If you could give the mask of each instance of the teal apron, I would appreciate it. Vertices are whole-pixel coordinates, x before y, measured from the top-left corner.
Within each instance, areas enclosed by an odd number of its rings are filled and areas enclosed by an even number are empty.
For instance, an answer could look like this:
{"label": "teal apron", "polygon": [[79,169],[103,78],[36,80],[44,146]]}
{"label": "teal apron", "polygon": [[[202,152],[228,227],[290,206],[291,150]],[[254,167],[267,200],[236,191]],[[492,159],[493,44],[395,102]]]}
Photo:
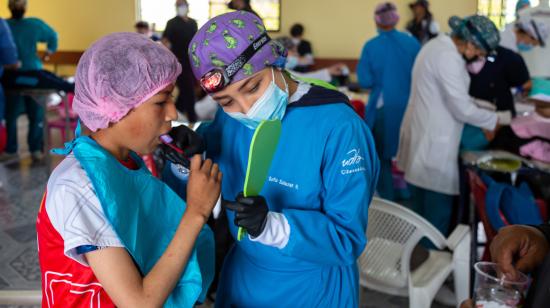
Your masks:
{"label": "teal apron", "polygon": [[[130,152],[131,157],[139,166],[139,170],[131,170],[123,166],[120,162],[93,140],[87,136],[79,137],[77,127],[77,138],[71,142],[65,145],[65,149],[51,151],[57,154],[68,155],[72,151],[90,179],[105,214],[111,225],[138,267],[142,275],[149,273],[169,245],[178,227],[186,207],[186,203],[165,184],[156,178],[149,172],[141,158],[137,154]],[[203,302],[214,274],[214,241],[212,231],[206,225],[201,232],[196,242],[195,249],[190,257],[186,268],[172,292],[165,303],[164,307],[193,307],[197,301]]]}

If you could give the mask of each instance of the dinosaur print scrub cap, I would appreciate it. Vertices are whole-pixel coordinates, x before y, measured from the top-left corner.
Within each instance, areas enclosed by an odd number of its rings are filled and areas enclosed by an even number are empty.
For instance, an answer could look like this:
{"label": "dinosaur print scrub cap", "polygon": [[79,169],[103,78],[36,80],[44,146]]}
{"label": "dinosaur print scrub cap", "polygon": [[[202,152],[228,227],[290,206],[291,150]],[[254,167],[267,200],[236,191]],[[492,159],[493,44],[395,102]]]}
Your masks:
{"label": "dinosaur print scrub cap", "polygon": [[[194,36],[189,45],[188,52],[193,73],[197,80],[201,79],[205,74],[216,68],[223,68],[231,63],[238,57],[257,39],[266,32],[266,28],[260,18],[253,14],[243,11],[236,11],[220,15],[208,21]],[[271,40],[257,51],[243,67],[233,76],[231,83],[247,78],[268,66],[273,66],[284,67],[286,51],[284,47],[278,42]]]}

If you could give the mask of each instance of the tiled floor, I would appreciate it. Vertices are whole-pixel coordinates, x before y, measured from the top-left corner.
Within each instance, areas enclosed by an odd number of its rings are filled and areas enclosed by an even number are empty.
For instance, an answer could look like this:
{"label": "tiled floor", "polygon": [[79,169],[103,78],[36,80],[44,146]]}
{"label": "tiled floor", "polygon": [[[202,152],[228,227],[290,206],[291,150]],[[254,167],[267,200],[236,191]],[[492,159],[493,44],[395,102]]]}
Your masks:
{"label": "tiled floor", "polygon": [[[0,290],[31,290],[40,288],[40,272],[37,257],[37,250],[35,228],[35,220],[38,209],[47,180],[48,172],[44,164],[32,164],[28,154],[23,154],[20,162],[0,163]],[[363,290],[361,307],[372,307],[395,308],[408,306],[408,299],[396,297],[375,292]],[[26,130],[26,118],[20,117],[20,138],[21,154],[26,152],[25,136]],[[433,307],[443,308],[448,307],[434,303]],[[213,305],[202,305],[208,307]],[[59,141],[56,146],[60,146]]]}

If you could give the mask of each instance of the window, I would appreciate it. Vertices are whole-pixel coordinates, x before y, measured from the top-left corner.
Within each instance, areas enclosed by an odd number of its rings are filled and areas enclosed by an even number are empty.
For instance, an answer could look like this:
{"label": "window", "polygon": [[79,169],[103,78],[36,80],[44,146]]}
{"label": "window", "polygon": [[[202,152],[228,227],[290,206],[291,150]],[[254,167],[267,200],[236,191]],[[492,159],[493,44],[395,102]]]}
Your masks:
{"label": "window", "polygon": [[[172,18],[176,15],[175,0],[138,0],[138,19],[149,22],[157,33],[163,31],[168,20]],[[230,11],[227,7],[228,0],[187,0],[189,4],[189,16],[197,21],[199,28],[211,18]],[[251,6],[262,18],[266,26],[269,31],[280,31],[280,22],[281,0],[251,0]]]}
{"label": "window", "polygon": [[[506,24],[513,22],[516,18],[515,11],[517,0],[478,0],[478,14],[486,16],[490,18],[496,25],[499,29],[503,29]],[[531,5],[534,7],[538,6],[540,0],[531,0]]]}
{"label": "window", "polygon": [[[254,11],[255,11],[261,16],[264,23],[268,31],[280,31],[280,0],[251,0],[251,5]],[[229,0],[209,0],[210,6],[209,16],[211,18],[230,11],[232,11],[226,7]]]}

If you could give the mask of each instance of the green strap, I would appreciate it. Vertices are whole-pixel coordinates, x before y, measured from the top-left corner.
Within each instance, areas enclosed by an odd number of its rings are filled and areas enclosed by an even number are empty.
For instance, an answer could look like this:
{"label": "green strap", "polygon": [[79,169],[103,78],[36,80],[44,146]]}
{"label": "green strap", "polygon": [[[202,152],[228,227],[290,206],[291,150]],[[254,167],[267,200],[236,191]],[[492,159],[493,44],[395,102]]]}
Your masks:
{"label": "green strap", "polygon": [[294,79],[303,82],[313,85],[322,87],[331,90],[339,90],[335,86],[328,82],[322,80],[311,78],[299,77],[290,73],[289,71],[285,71]]}

